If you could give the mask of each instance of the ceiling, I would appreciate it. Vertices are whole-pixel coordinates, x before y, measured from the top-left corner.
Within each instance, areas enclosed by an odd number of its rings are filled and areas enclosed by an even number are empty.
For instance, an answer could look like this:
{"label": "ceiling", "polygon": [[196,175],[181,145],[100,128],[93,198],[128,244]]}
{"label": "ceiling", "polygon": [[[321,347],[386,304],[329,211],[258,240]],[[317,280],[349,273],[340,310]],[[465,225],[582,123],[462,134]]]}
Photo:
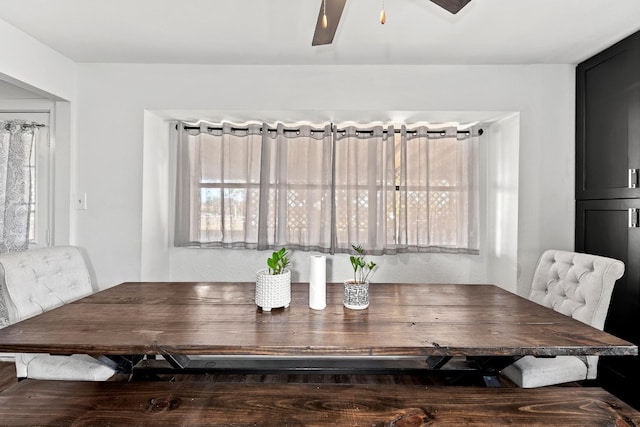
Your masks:
{"label": "ceiling", "polygon": [[[76,0],[0,0],[0,17],[76,62],[228,64],[504,64],[577,63],[630,34],[640,29],[640,0],[474,0],[456,15],[452,15],[428,0],[348,0],[333,45],[311,47],[311,43],[321,0],[118,0],[98,1]],[[378,22],[382,1],[388,18],[384,26]]]}

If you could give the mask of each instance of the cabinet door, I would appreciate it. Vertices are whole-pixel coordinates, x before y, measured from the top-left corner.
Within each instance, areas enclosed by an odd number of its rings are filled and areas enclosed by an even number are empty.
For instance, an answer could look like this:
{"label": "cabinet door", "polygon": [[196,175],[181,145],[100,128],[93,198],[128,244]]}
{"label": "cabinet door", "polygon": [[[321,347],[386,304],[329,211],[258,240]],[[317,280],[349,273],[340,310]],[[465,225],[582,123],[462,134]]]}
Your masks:
{"label": "cabinet door", "polygon": [[[590,59],[578,65],[576,79],[576,199],[600,199],[640,197],[640,33],[636,33]],[[630,175],[632,179],[631,187],[635,184],[636,188],[630,188]],[[630,169],[638,172],[630,173]]]}
{"label": "cabinet door", "polygon": [[640,199],[620,199],[618,200],[593,200],[576,202],[576,251],[605,256],[618,259],[625,263],[625,272],[622,278],[617,281],[614,290],[605,329],[622,338],[636,342],[640,342],[640,310],[640,227],[630,227],[630,209],[636,209],[634,215],[640,212]]}
{"label": "cabinet door", "polygon": [[[625,263],[625,272],[622,278],[616,281],[604,330],[635,343],[640,343],[640,283],[640,227],[630,227],[630,209],[637,209],[632,216],[640,212],[640,199],[622,199],[618,200],[592,200],[576,202],[576,251],[616,258]],[[637,393],[628,393],[635,388],[633,384],[640,379],[640,359],[636,357],[600,357],[598,380],[602,386],[635,406],[640,407],[640,399]]]}

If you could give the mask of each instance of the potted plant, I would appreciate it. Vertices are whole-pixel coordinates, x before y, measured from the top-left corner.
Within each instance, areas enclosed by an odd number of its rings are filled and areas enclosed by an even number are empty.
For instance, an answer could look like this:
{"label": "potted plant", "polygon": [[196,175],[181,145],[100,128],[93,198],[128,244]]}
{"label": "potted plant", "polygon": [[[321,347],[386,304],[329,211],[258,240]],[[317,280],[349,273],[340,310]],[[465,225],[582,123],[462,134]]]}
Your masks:
{"label": "potted plant", "polygon": [[369,262],[365,260],[363,247],[359,245],[351,245],[356,254],[349,257],[354,273],[353,279],[346,280],[344,283],[344,296],[343,303],[346,308],[358,310],[365,309],[369,306],[368,289],[368,278],[372,271],[377,266],[373,261]]}
{"label": "potted plant", "polygon": [[288,307],[291,300],[291,273],[288,267],[290,263],[289,254],[284,247],[278,251],[273,252],[271,257],[267,259],[267,268],[258,271],[256,275],[256,284],[255,301],[257,306],[262,308],[263,311],[271,311],[271,308]]}

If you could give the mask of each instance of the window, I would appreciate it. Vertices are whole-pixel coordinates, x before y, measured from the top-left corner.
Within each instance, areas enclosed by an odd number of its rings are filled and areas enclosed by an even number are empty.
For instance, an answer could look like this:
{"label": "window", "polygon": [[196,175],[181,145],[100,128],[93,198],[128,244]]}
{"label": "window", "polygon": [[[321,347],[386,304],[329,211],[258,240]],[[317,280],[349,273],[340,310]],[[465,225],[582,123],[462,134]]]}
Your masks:
{"label": "window", "polygon": [[221,130],[213,130],[194,140],[188,157],[201,160],[194,171],[199,169],[198,194],[194,194],[193,218],[198,224],[196,240],[203,242],[227,244],[233,245],[237,242],[257,241],[258,206],[253,204],[259,200],[260,182],[261,136],[258,129],[254,126],[242,128],[233,127],[227,122]]}
{"label": "window", "polygon": [[402,130],[400,143],[403,160],[397,168],[400,172],[399,185],[401,196],[399,214],[405,214],[405,225],[401,226],[400,240],[415,252],[426,250],[433,252],[461,252],[476,253],[479,246],[478,231],[478,220],[479,200],[477,138],[471,135],[473,130],[459,132],[454,127],[435,131],[422,127],[411,131]]}
{"label": "window", "polygon": [[253,124],[242,126],[225,123],[217,125],[201,122],[196,124],[180,123],[175,245],[199,247],[239,247],[265,249],[285,245],[290,248],[331,252],[349,252],[352,244],[360,244],[373,254],[424,251],[478,253],[477,137],[473,135],[474,129],[459,133],[455,128],[432,129],[385,126],[364,127],[327,125],[323,127]]}

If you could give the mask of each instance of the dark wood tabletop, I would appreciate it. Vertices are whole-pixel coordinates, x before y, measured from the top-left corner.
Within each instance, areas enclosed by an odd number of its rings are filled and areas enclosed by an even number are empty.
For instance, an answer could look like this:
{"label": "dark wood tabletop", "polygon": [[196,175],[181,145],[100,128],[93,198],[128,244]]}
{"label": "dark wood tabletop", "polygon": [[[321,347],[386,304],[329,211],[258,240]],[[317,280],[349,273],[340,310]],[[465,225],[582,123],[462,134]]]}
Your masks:
{"label": "dark wood tabletop", "polygon": [[0,352],[30,352],[107,354],[260,355],[295,356],[470,356],[638,355],[636,345],[586,325],[492,285],[427,284],[371,284],[370,289],[370,308],[358,311],[346,309],[342,304],[343,285],[327,284],[327,309],[319,311],[308,308],[308,284],[293,284],[290,308],[262,312],[254,303],[255,283],[240,283],[132,282],[119,285],[0,330]]}

